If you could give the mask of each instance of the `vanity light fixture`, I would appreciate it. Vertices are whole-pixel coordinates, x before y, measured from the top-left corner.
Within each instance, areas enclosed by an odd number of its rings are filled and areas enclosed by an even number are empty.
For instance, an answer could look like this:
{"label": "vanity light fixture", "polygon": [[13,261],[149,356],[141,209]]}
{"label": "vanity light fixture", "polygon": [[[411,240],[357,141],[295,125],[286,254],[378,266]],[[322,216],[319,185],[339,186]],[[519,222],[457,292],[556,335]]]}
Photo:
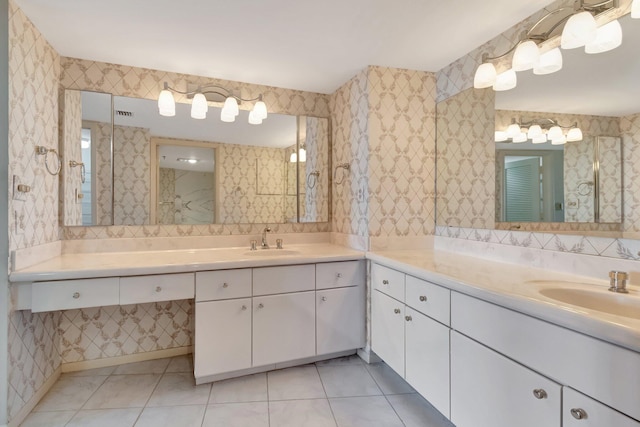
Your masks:
{"label": "vanity light fixture", "polygon": [[299,161],[302,162],[306,162],[306,150],[303,145],[299,150],[298,153],[294,152],[291,155],[289,160],[291,163],[295,163]]}
{"label": "vanity light fixture", "polygon": [[634,0],[632,1],[631,10],[631,18],[636,19],[640,19],[640,0]]}
{"label": "vanity light fixture", "polygon": [[[496,91],[505,91],[516,87],[517,83],[516,73],[532,69],[535,75],[551,74],[560,70],[563,64],[560,48],[547,48],[547,42],[561,33],[560,42],[562,49],[571,49],[584,46],[587,53],[601,53],[618,47],[622,41],[622,32],[619,22],[615,20],[599,27],[596,21],[596,17],[619,6],[619,0],[602,0],[597,3],[586,4],[586,0],[576,0],[574,7],[562,7],[547,13],[541,18],[527,31],[523,32],[519,40],[504,54],[493,57],[484,54],[474,77],[474,88],[478,89],[492,87]],[[512,54],[511,67],[502,73],[497,70],[495,62],[507,57]],[[640,0],[633,0],[632,9],[632,17],[640,18]]]}
{"label": "vanity light fixture", "polygon": [[181,162],[183,162],[191,164],[195,164],[199,162],[199,160],[194,158],[177,158],[176,161]]}
{"label": "vanity light fixture", "polygon": [[159,115],[170,117],[175,116],[175,100],[172,93],[176,93],[192,97],[191,117],[195,119],[205,119],[208,111],[208,101],[206,97],[207,94],[217,95],[225,100],[221,113],[221,121],[226,122],[234,122],[239,113],[238,103],[256,101],[249,115],[249,124],[261,124],[263,120],[267,118],[268,114],[266,105],[263,100],[261,95],[255,98],[246,99],[234,94],[229,90],[223,87],[212,85],[199,87],[194,91],[180,91],[169,86],[167,82],[164,82],[164,88],[160,93],[158,100]]}
{"label": "vanity light fixture", "polygon": [[555,120],[547,118],[541,119],[534,119],[528,122],[518,121],[514,118],[505,131],[499,130],[495,130],[495,142],[505,142],[522,143],[528,140],[535,144],[545,143],[550,141],[555,145],[563,144],[569,142],[581,141],[584,138],[581,130],[576,123],[570,126],[562,126]]}

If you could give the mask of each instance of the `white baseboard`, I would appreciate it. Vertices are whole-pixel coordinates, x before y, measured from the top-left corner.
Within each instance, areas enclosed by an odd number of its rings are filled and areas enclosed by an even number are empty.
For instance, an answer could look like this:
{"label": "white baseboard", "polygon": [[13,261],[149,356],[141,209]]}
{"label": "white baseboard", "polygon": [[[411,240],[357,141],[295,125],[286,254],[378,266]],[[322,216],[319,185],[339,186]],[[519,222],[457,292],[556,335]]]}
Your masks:
{"label": "white baseboard", "polygon": [[369,346],[367,346],[367,347],[359,349],[358,349],[357,353],[359,357],[367,363],[369,364],[381,362],[383,360],[378,356],[371,350]]}
{"label": "white baseboard", "polygon": [[73,372],[91,369],[113,366],[130,363],[152,360],[178,356],[193,353],[193,346],[186,346],[184,347],[180,347],[162,350],[140,353],[129,355],[107,358],[62,364],[61,368],[63,373]]}
{"label": "white baseboard", "polygon": [[26,418],[55,383],[59,378],[62,371],[60,366],[35,394],[11,420],[7,425],[1,427],[18,427]]}

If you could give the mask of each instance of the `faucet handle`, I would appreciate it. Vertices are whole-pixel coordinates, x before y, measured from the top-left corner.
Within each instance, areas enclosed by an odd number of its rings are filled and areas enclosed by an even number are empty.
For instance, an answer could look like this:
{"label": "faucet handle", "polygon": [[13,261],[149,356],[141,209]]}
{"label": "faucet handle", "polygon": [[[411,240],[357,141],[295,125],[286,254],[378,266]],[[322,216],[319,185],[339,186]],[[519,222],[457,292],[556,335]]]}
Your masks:
{"label": "faucet handle", "polygon": [[251,240],[250,242],[251,246],[250,250],[254,251],[257,250],[256,244],[257,246],[257,240]]}
{"label": "faucet handle", "polygon": [[276,239],[276,248],[279,249],[283,249],[283,239]]}
{"label": "faucet handle", "polygon": [[628,293],[628,290],[626,288],[626,282],[628,279],[628,273],[626,272],[612,270],[609,274],[610,282],[610,286],[609,291],[620,293]]}

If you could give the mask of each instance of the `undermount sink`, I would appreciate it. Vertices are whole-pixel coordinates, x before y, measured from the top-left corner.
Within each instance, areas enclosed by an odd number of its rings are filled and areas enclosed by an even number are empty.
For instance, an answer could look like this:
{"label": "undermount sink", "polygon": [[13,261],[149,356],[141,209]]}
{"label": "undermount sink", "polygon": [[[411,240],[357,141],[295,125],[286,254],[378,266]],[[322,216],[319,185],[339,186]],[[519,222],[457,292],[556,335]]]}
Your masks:
{"label": "undermount sink", "polygon": [[257,257],[262,256],[266,257],[275,256],[300,255],[300,251],[296,250],[276,249],[257,249],[259,250],[245,252],[244,255],[251,256],[255,256]]}
{"label": "undermount sink", "polygon": [[640,320],[640,297],[632,294],[618,294],[610,292],[605,288],[601,289],[584,289],[573,287],[547,287],[537,290],[540,294],[548,298],[571,305],[624,317]]}

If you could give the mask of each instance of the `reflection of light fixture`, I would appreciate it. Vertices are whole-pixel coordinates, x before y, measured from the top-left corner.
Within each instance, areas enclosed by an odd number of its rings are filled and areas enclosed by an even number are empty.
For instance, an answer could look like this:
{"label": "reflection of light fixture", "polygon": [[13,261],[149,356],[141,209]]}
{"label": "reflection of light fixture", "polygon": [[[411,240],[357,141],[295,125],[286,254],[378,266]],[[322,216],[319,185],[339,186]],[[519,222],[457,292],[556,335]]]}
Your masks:
{"label": "reflection of light fixture", "polygon": [[290,155],[290,159],[288,160],[292,163],[295,163],[299,161],[302,162],[306,162],[306,150],[303,145],[299,150],[298,153],[294,152]]}
{"label": "reflection of light fixture", "polygon": [[[205,94],[212,94],[220,96],[225,99],[224,105],[221,111],[221,120],[224,122],[234,122],[239,113],[238,101],[243,101],[247,102],[256,101],[253,108],[250,113],[249,123],[254,124],[260,124],[268,115],[266,106],[260,94],[257,98],[246,99],[236,95],[227,89],[219,86],[212,85],[199,87],[194,91],[182,91],[169,87],[167,82],[164,82],[164,88],[160,93],[158,100],[158,106],[160,115],[170,117],[175,116],[175,100],[173,96],[173,92],[193,97],[191,112],[191,117],[195,119],[205,119],[208,109],[208,103]],[[252,120],[251,113],[254,116]]]}
{"label": "reflection of light fixture", "polygon": [[[505,53],[491,58],[486,53],[482,58],[482,64],[477,68],[474,80],[474,88],[480,89],[492,86],[497,91],[509,90],[517,86],[515,71],[522,71],[533,69],[535,74],[539,75],[548,74],[558,71],[562,68],[562,55],[559,49],[555,48],[541,54],[540,45],[555,37],[562,29],[561,44],[562,49],[570,49],[585,46],[588,53],[597,53],[607,51],[619,46],[621,39],[621,30],[618,38],[618,24],[604,25],[598,29],[595,18],[618,7],[618,0],[603,0],[596,4],[587,4],[585,0],[576,0],[576,6],[562,7],[547,13],[521,35],[518,41]],[[492,62],[506,57],[512,54],[511,69],[500,73],[496,72],[496,67]],[[640,18],[640,0],[633,0],[632,11],[632,17]],[[545,32],[541,28],[548,28]]]}
{"label": "reflection of light fixture", "polygon": [[199,162],[199,160],[194,158],[177,158],[176,160],[179,162],[183,162],[191,164],[195,164]]}
{"label": "reflection of light fixture", "polygon": [[631,18],[635,19],[639,19],[640,17],[640,0],[633,0],[631,7]]}
{"label": "reflection of light fixture", "polygon": [[81,140],[81,147],[82,149],[86,149],[90,148],[91,141],[89,139],[83,138]]}
{"label": "reflection of light fixture", "polygon": [[[527,122],[513,118],[511,123],[506,130],[495,130],[495,142],[505,142],[522,143],[528,140],[535,144],[545,143],[550,140],[555,145],[562,144],[569,142],[581,141],[583,137],[581,129],[577,127],[577,122],[570,126],[562,126],[555,120],[547,118],[539,119],[534,119]],[[566,135],[563,129],[567,130]]]}

